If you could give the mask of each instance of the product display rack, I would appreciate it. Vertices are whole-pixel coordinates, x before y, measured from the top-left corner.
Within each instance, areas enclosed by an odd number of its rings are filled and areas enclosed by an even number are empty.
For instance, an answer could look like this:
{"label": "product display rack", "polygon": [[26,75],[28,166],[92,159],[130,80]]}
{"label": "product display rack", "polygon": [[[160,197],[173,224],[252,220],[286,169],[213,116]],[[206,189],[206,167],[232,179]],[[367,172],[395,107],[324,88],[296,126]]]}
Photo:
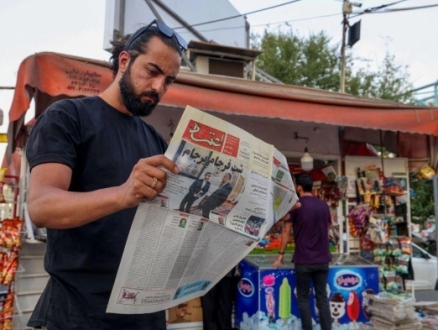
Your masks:
{"label": "product display rack", "polygon": [[[402,193],[381,193],[396,202],[396,199],[404,199],[405,208],[404,219],[403,221],[391,223],[390,226],[398,228],[402,230],[404,236],[410,236],[410,227],[411,222],[410,215],[409,182],[408,160],[405,158],[384,158],[382,167],[382,159],[377,157],[351,157],[349,156],[345,158],[345,174],[348,178],[349,186],[347,190],[347,199],[345,205],[345,214],[348,215],[351,208],[358,205],[356,192],[354,188],[354,184],[357,178],[357,169],[369,166],[374,166],[382,170],[382,173],[385,178],[393,178],[405,181],[405,187]],[[351,236],[349,222],[346,220],[347,246],[347,253],[360,253],[360,246],[359,237]],[[373,213],[375,217],[383,218],[392,215],[388,213],[388,205],[386,205],[386,211]]]}
{"label": "product display rack", "polygon": [[5,330],[16,329],[13,324],[20,313],[20,309],[17,303],[16,284],[17,274],[23,272],[24,268],[19,262],[22,244],[22,236],[23,222],[17,216],[18,177],[5,175],[6,170],[2,168],[0,182],[0,329]]}
{"label": "product display rack", "polygon": [[[404,158],[353,157],[345,157],[345,173],[349,182],[345,207],[345,212],[347,216],[346,226],[347,240],[347,253],[352,254],[359,254],[363,257],[380,265],[381,285],[382,289],[396,290],[396,281],[392,278],[398,278],[398,288],[406,289],[406,281],[414,278],[411,264],[412,248],[410,244],[411,230],[409,184],[408,160]],[[363,229],[368,232],[356,232],[354,226],[360,226],[353,219],[360,207],[367,211],[367,216],[375,222]],[[364,238],[366,233],[369,239],[369,233],[377,231],[383,233],[383,241],[376,240],[372,242],[371,248]],[[374,171],[379,174],[378,183],[371,182],[371,189],[362,184],[361,180],[373,181],[376,177],[368,171]],[[372,188],[374,192],[369,193]],[[410,285],[412,291],[414,286]]]}

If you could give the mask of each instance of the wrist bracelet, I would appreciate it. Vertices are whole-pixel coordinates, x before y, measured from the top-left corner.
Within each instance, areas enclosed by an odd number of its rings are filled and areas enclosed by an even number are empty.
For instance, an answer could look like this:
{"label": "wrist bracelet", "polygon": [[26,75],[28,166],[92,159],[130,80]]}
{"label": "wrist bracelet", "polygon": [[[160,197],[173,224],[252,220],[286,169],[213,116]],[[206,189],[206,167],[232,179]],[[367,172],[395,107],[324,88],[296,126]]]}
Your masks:
{"label": "wrist bracelet", "polygon": [[284,252],[279,251],[278,254],[283,255],[286,253]]}

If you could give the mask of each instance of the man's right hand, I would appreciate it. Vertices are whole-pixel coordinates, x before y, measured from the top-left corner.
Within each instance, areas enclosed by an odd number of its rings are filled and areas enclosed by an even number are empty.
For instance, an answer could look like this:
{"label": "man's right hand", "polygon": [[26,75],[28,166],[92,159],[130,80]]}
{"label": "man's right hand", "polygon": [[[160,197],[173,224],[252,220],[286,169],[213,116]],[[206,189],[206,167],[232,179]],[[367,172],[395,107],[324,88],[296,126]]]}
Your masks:
{"label": "man's right hand", "polygon": [[175,174],[179,174],[179,170],[175,163],[163,155],[158,155],[147,158],[140,159],[139,161],[134,167],[127,181],[120,187],[121,193],[121,202],[124,207],[133,207],[139,204],[143,198],[153,199],[162,192],[166,185],[167,177],[165,170],[161,166]]}
{"label": "man's right hand", "polygon": [[296,202],[290,211],[295,210],[301,207],[301,203],[299,202],[300,201]]}
{"label": "man's right hand", "polygon": [[134,167],[127,181],[119,186],[105,188],[87,192],[76,192],[68,190],[71,184],[72,174],[72,169],[66,165],[58,163],[44,163],[37,165],[32,169],[29,186],[28,204],[30,216],[36,226],[57,229],[66,229],[79,227],[118,211],[138,205],[143,198],[152,199],[162,192],[166,184],[166,169],[176,174],[179,173],[177,166],[170,160],[163,155],[159,155],[148,158],[141,159]]}

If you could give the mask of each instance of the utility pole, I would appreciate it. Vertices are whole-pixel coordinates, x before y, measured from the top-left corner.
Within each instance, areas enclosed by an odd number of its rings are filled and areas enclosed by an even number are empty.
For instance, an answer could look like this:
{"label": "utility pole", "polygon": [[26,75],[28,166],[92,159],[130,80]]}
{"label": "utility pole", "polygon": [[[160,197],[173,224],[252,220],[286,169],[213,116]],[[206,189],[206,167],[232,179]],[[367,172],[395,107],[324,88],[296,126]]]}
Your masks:
{"label": "utility pole", "polygon": [[342,27],[342,37],[341,54],[341,58],[340,89],[340,93],[345,93],[345,78],[346,56],[346,37],[347,31],[349,27],[349,23],[347,15],[352,13],[352,6],[359,7],[363,4],[356,2],[351,2],[347,0],[343,0],[342,11],[343,16]]}
{"label": "utility pole", "polygon": [[341,93],[345,93],[345,72],[346,60],[345,56],[346,50],[346,35],[348,27],[348,21],[347,17],[348,7],[348,0],[344,0],[342,10],[343,17],[342,26],[342,35],[341,56],[341,63],[340,84],[340,91]]}

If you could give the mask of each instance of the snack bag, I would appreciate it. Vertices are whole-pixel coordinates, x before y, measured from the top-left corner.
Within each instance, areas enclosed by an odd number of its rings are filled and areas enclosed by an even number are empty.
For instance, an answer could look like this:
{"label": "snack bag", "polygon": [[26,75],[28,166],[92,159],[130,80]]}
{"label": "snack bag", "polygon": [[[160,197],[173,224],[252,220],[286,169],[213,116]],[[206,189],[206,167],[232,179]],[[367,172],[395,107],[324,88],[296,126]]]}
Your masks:
{"label": "snack bag", "polygon": [[402,255],[397,258],[397,265],[396,269],[397,273],[402,274],[408,274],[408,269],[410,258],[411,258],[410,255],[404,254],[406,255]]}
{"label": "snack bag", "polygon": [[398,239],[394,237],[391,237],[389,241],[391,253],[394,257],[398,257],[402,255],[400,243]]}
{"label": "snack bag", "polygon": [[431,180],[436,173],[431,166],[427,165],[423,167],[422,167],[418,174],[418,176],[422,179]]}
{"label": "snack bag", "polygon": [[402,254],[412,255],[412,251],[411,238],[407,237],[401,237],[400,239],[399,237],[400,247],[401,245],[401,250]]}
{"label": "snack bag", "polygon": [[18,256],[19,258],[18,252],[14,251],[12,251],[9,256],[5,260],[3,267],[2,276],[2,280],[1,284],[7,286],[12,283],[12,282],[15,278],[15,274],[18,266]]}

